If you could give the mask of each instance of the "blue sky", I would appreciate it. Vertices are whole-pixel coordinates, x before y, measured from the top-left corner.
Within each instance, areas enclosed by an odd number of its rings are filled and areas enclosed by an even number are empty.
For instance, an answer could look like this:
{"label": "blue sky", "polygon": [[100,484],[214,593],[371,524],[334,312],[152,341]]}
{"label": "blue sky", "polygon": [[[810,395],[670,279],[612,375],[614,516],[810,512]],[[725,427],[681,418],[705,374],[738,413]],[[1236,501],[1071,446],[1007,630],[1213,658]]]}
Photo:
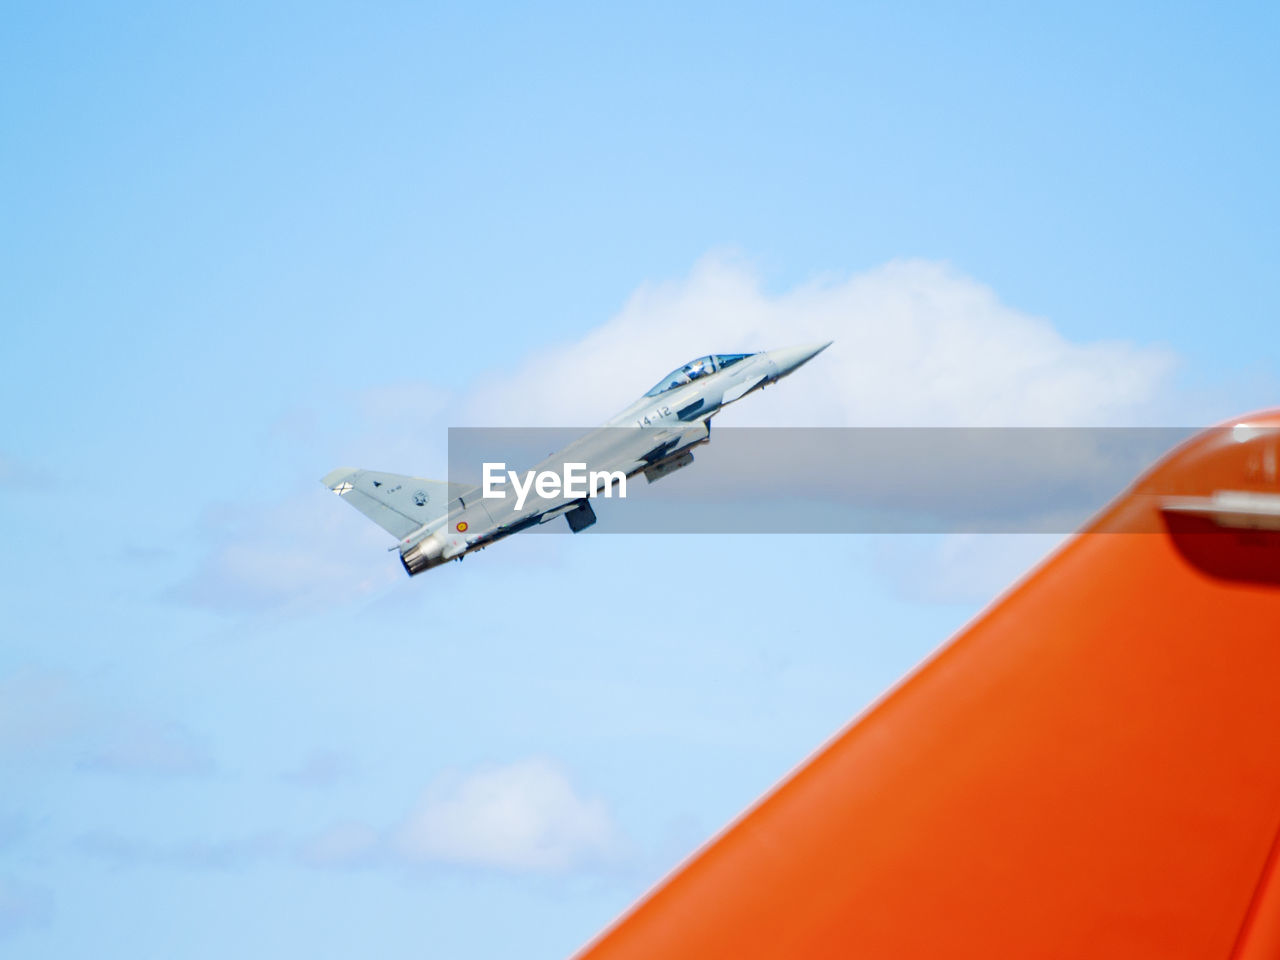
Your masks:
{"label": "blue sky", "polygon": [[409,582],[379,533],[315,482],[342,463],[439,477],[449,425],[594,423],[691,355],[835,336],[838,344],[781,388],[724,414],[733,424],[1205,424],[1277,401],[1277,15],[1266,5],[921,5],[473,8],[408,4],[150,5],[9,4],[0,40],[0,273],[6,419],[0,440],[4,636],[0,655],[0,950],[14,956],[565,957],[953,631],[1050,544],[1033,538],[528,537]]}

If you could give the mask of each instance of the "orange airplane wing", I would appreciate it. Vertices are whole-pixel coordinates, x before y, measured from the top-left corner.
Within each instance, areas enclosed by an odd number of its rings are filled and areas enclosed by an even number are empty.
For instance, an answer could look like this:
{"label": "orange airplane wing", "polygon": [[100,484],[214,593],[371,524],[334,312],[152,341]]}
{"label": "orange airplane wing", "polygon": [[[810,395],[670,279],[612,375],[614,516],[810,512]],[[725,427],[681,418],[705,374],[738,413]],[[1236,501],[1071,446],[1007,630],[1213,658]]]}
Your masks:
{"label": "orange airplane wing", "polygon": [[1165,458],[1098,518],[659,886],[579,955],[580,960],[670,960],[724,958],[1231,958],[1280,958],[1280,535],[1280,410],[1200,434]]}

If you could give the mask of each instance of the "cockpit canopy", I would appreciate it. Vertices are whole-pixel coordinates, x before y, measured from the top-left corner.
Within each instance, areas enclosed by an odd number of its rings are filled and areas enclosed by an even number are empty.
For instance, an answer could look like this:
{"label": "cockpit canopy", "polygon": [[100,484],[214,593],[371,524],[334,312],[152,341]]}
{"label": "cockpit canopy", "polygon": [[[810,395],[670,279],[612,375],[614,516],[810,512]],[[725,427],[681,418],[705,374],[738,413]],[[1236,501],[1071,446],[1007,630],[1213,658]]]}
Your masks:
{"label": "cockpit canopy", "polygon": [[652,397],[686,384],[732,365],[755,354],[738,354],[712,355],[699,358],[671,372],[649,391],[644,396]]}

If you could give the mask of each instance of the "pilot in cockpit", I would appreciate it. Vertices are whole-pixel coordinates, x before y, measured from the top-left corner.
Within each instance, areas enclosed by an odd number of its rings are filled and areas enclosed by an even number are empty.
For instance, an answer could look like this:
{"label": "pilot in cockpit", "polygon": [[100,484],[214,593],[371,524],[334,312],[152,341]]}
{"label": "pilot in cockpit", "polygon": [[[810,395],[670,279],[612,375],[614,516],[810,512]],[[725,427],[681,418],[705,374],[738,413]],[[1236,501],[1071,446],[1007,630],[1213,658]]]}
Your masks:
{"label": "pilot in cockpit", "polygon": [[703,357],[690,363],[685,369],[689,379],[696,379],[704,375],[714,372],[713,362],[711,357]]}
{"label": "pilot in cockpit", "polygon": [[713,373],[746,358],[752,354],[727,354],[701,357],[673,371],[645,395],[651,397],[676,388]]}

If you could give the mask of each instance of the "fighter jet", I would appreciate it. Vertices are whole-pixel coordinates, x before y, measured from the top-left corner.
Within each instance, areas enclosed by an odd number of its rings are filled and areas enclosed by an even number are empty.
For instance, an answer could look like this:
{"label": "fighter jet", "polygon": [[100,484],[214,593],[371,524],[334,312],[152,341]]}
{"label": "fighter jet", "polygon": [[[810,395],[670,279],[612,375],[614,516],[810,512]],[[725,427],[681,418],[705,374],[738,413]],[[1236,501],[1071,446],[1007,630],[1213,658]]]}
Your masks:
{"label": "fighter jet", "polygon": [[590,498],[607,495],[641,472],[650,484],[693,462],[693,449],[710,439],[710,419],[725,406],[790,374],[830,345],[831,341],[754,353],[703,355],[671,372],[641,397],[601,426],[549,457],[522,475],[485,463],[483,485],[453,483],[352,468],[339,468],[322,478],[327,487],[395,537],[402,564],[410,576],[462,557],[515,533],[563,516],[575,534],[597,522]]}

